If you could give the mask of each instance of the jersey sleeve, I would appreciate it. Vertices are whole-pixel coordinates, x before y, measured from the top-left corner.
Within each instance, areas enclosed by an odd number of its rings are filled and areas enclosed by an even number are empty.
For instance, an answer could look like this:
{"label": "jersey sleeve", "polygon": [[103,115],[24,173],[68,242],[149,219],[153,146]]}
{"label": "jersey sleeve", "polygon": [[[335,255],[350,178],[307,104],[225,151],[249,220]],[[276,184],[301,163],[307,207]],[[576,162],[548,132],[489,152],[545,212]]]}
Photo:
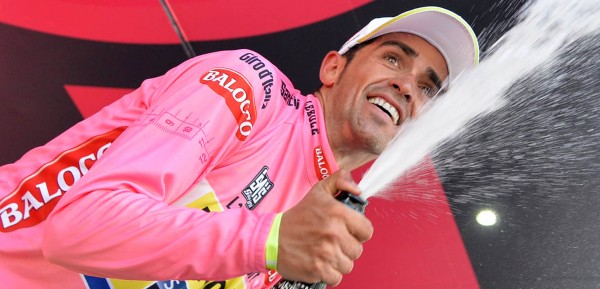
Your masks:
{"label": "jersey sleeve", "polygon": [[85,176],[71,186],[47,220],[43,246],[44,255],[52,262],[81,273],[102,277],[149,280],[184,279],[225,279],[253,272],[266,271],[265,246],[275,214],[236,209],[211,214],[202,210],[171,205],[187,193],[210,172],[211,168],[239,148],[260,129],[256,120],[267,116],[268,110],[260,111],[255,108],[264,102],[260,78],[248,64],[240,60],[245,51],[228,51],[201,56],[187,61],[160,77],[154,79],[152,94],[143,96],[149,103],[148,110],[117,138]]}

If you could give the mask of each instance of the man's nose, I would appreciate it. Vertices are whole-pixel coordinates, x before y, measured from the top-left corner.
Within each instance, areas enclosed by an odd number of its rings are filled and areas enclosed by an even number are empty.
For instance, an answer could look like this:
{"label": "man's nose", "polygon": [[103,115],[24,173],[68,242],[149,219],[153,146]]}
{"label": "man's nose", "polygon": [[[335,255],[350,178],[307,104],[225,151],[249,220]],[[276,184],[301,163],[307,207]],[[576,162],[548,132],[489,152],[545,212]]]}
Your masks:
{"label": "man's nose", "polygon": [[390,80],[390,85],[403,99],[406,103],[409,115],[411,117],[416,115],[416,113],[422,105],[423,103],[422,97],[419,94],[418,88],[416,82],[413,77],[407,76],[402,76]]}

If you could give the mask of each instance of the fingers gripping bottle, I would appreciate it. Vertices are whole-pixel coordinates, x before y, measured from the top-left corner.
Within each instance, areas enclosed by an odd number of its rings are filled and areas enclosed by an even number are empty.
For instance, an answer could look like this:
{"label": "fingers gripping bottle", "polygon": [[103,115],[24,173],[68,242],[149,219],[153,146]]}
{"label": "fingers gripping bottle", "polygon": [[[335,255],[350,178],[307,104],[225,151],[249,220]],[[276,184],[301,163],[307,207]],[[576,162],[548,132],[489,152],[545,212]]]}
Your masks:
{"label": "fingers gripping bottle", "polygon": [[[343,203],[354,210],[364,214],[366,206],[368,202],[360,197],[349,193],[344,191],[340,191],[336,196],[336,199]],[[326,289],[326,284],[322,282],[314,283],[313,284],[300,282],[298,281],[293,281],[282,279],[272,288],[277,289]]]}

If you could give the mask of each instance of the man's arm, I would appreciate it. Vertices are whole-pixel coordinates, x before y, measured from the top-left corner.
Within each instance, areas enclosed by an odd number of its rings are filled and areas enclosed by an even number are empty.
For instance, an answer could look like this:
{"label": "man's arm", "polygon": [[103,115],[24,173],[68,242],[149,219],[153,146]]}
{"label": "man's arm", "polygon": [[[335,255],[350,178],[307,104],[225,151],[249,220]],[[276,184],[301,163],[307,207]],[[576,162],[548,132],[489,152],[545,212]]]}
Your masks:
{"label": "man's arm", "polygon": [[175,279],[224,279],[258,271],[265,270],[265,243],[275,214],[263,214],[242,210],[231,210],[220,213],[208,213],[201,210],[170,205],[192,190],[220,160],[243,144],[237,136],[241,125],[232,115],[232,109],[248,108],[231,104],[214,90],[216,86],[233,84],[232,79],[216,78],[213,68],[227,66],[242,72],[247,65],[237,59],[241,53],[227,52],[212,56],[211,61],[203,59],[189,61],[174,69],[165,76],[152,80],[157,82],[147,111],[118,138],[81,180],[77,181],[62,198],[47,221],[43,247],[45,256],[51,261],[79,272],[92,275],[128,279],[156,280]]}

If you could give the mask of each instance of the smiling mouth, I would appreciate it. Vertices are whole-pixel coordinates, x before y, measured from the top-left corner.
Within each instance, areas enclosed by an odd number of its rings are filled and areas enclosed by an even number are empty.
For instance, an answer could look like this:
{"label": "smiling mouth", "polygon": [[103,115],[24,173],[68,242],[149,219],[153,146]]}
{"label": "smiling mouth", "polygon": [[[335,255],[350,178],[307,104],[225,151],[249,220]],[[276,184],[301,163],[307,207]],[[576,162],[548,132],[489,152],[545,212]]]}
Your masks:
{"label": "smiling mouth", "polygon": [[368,102],[374,104],[379,107],[382,111],[389,115],[394,125],[399,125],[400,123],[400,117],[399,113],[396,108],[395,108],[389,103],[382,98],[378,97],[368,98]]}

